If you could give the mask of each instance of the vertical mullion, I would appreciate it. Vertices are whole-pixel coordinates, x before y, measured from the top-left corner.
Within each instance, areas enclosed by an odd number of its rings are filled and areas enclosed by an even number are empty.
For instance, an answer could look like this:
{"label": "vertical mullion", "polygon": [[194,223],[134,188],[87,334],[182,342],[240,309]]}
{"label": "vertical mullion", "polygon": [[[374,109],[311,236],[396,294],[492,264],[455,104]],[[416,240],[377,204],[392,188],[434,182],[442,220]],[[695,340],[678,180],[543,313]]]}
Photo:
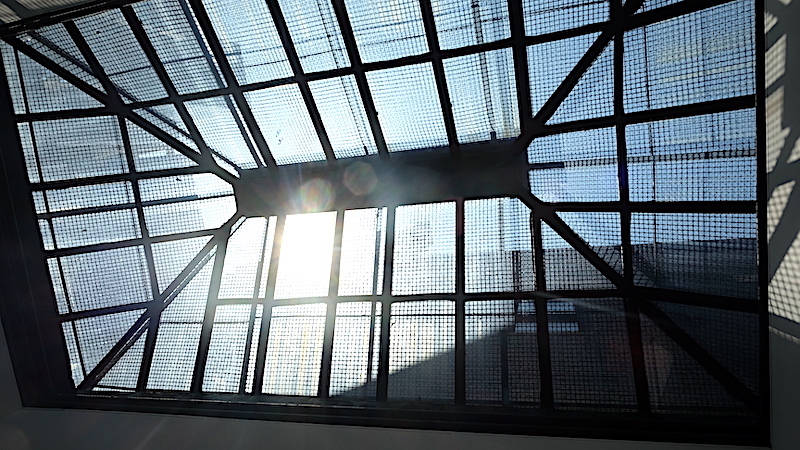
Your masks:
{"label": "vertical mullion", "polygon": [[381,158],[388,158],[389,154],[372,96],[368,85],[352,27],[344,4],[344,0],[332,0],[332,4],[342,35],[345,46],[351,65],[353,73],[376,145],[379,154]]}
{"label": "vertical mullion", "polygon": [[[235,102],[267,166],[277,166],[274,158],[270,152],[269,147],[254,117],[251,109],[244,96],[234,73],[211,22],[202,0],[188,0],[195,14],[196,19],[205,37],[225,81],[230,89]],[[259,159],[254,155],[257,163]],[[243,136],[247,142],[247,136]]]}
{"label": "vertical mullion", "polygon": [[536,279],[536,291],[540,294],[535,297],[535,310],[537,330],[537,342],[540,382],[541,405],[543,409],[552,409],[554,401],[553,396],[552,364],[550,348],[548,311],[547,310],[547,298],[543,295],[546,291],[546,284],[544,258],[544,250],[542,244],[542,236],[541,219],[532,212],[530,222],[534,251]]}
{"label": "vertical mullion", "polygon": [[201,392],[212,332],[216,311],[218,297],[228,242],[230,235],[226,234],[219,236],[216,254],[212,271],[204,317],[201,332],[191,385],[191,392],[197,393]]}
{"label": "vertical mullion", "polygon": [[756,162],[757,234],[758,250],[759,312],[759,383],[760,417],[764,435],[768,440],[770,431],[770,368],[768,287],[770,282],[768,265],[769,257],[767,234],[767,206],[768,200],[766,150],[766,60],[765,0],[755,0],[755,70],[756,150]]}
{"label": "vertical mullion", "polygon": [[[613,96],[617,150],[618,184],[620,196],[620,217],[624,291],[629,291],[633,286],[633,256],[631,240],[631,217],[629,175],[627,160],[626,125],[624,106],[624,21],[625,17],[621,0],[611,0],[611,19],[617,26],[613,41],[614,49],[613,58],[614,92]],[[644,359],[639,308],[633,299],[626,297],[624,301],[625,316],[638,410],[643,414],[648,414],[650,410],[648,383]]]}
{"label": "vertical mullion", "polygon": [[[248,321],[248,329],[246,337],[243,361],[240,374],[239,393],[241,394],[245,393],[249,366],[252,343],[252,339],[254,331],[258,300],[266,253],[266,248],[269,236],[269,218],[266,218],[266,223],[264,237],[262,241],[259,262],[256,269],[256,277],[252,297],[252,301],[250,315]],[[262,308],[262,318],[263,316],[263,306]]]}
{"label": "vertical mullion", "polygon": [[455,400],[456,404],[464,404],[466,395],[465,368],[466,339],[465,334],[465,239],[464,233],[465,227],[464,198],[456,200],[456,274],[455,333]]}
{"label": "vertical mullion", "polygon": [[[380,257],[380,247],[382,243],[381,235],[383,208],[379,207],[376,212],[375,244],[374,249],[372,283],[372,287],[370,292],[371,296],[378,296],[378,276]],[[371,301],[369,334],[368,341],[367,369],[366,372],[366,384],[369,384],[372,378],[373,367],[374,345],[375,331],[376,307],[377,299],[373,297]],[[386,314],[383,310],[381,314]]]}
{"label": "vertical mullion", "polygon": [[379,358],[377,381],[377,397],[378,401],[386,401],[388,396],[389,353],[390,337],[391,294],[392,282],[395,224],[396,205],[387,205],[386,237],[386,245],[384,265],[384,272],[382,292],[381,298],[382,306]]}
{"label": "vertical mullion", "polygon": [[516,86],[521,135],[525,135],[528,131],[528,125],[533,116],[530,97],[529,72],[527,57],[527,49],[524,42],[525,33],[524,26],[522,0],[508,0],[508,7],[513,47],[514,70],[516,78]]}
{"label": "vertical mullion", "polygon": [[[146,223],[138,180],[133,180],[131,183],[139,226],[140,228],[151,288],[152,299],[149,305],[148,310],[151,319],[148,324],[148,330],[137,382],[137,390],[145,390],[153,353],[154,345],[160,318],[160,306],[161,300],[158,284],[152,248],[152,243]],[[127,162],[132,172],[136,172],[127,126],[125,119],[118,117]]]}
{"label": "vertical mullion", "polygon": [[277,219],[270,262],[265,295],[262,310],[261,329],[257,351],[253,382],[253,394],[260,394],[262,389],[267,346],[272,310],[271,306],[274,296],[277,273],[280,257],[282,241],[286,218],[286,215],[280,215]]}
{"label": "vertical mullion", "polygon": [[283,47],[286,53],[295,78],[311,120],[328,161],[332,161],[336,159],[328,136],[323,123],[318,109],[312,95],[303,69],[282,12],[277,0],[266,0],[269,9],[281,41]]}
{"label": "vertical mullion", "polygon": [[336,300],[338,292],[341,257],[341,250],[345,210],[337,210],[331,267],[330,273],[328,299],[326,311],[326,318],[323,341],[321,370],[319,380],[318,395],[323,398],[328,398],[329,394],[333,344],[337,304]]}
{"label": "vertical mullion", "polygon": [[445,127],[451,153],[456,153],[459,151],[457,134],[455,126],[453,113],[442,59],[434,17],[430,0],[420,0],[419,2],[432,65]]}

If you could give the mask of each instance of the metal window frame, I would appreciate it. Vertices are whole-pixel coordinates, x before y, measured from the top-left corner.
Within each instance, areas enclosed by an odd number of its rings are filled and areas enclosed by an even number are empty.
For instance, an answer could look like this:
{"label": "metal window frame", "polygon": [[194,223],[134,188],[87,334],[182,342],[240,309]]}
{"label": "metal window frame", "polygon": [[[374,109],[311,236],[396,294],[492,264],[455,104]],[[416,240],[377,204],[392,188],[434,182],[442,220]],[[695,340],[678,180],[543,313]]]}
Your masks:
{"label": "metal window frame", "polygon": [[[623,31],[728,2],[724,0],[682,2],[633,15],[643,0],[612,0],[610,21],[537,37],[525,37],[521,0],[509,0],[511,38],[453,50],[440,50],[429,0],[420,0],[429,53],[395,60],[362,64],[343,0],[333,0],[333,7],[352,66],[305,75],[276,1],[266,0],[294,72],[291,78],[239,86],[200,1],[189,0],[227,84],[225,88],[185,95],[177,94],[130,6],[131,1],[102,1],[0,27],[0,35],[15,48],[102,103],[103,108],[31,114],[14,114],[5,75],[0,73],[0,121],[5,144],[1,162],[5,175],[0,204],[7,213],[0,221],[0,231],[11,238],[2,241],[7,268],[0,283],[15,301],[0,302],[0,309],[23,403],[30,406],[84,408],[284,420],[306,422],[569,436],[766,445],[769,441],[769,391],[768,368],[765,120],[763,0],[755,0],[756,95],[626,114],[622,105]],[[529,193],[527,187],[489,186],[478,190],[454,180],[456,196],[413,201],[456,201],[456,281],[455,294],[391,295],[395,207],[409,202],[362,200],[364,206],[387,207],[386,244],[382,295],[338,297],[332,275],[328,298],[272,300],[280,255],[280,240],[287,211],[269,211],[278,216],[257,350],[254,391],[260,393],[272,305],[325,301],[328,305],[318,399],[244,393],[244,369],[238,394],[217,394],[200,392],[215,308],[220,304],[246,303],[255,306],[257,298],[217,300],[226,243],[243,210],[218,229],[151,238],[144,225],[141,198],[135,202],[143,238],[117,243],[48,251],[42,245],[29,191],[128,179],[135,187],[139,179],[168,174],[212,172],[234,185],[241,200],[243,170],[235,176],[217,165],[182,105],[186,101],[226,94],[233,97],[267,166],[253,171],[279,175],[288,190],[308,173],[334,172],[345,163],[336,162],[307,82],[354,74],[379,154],[359,158],[369,164],[411,168],[421,165],[441,173],[470,166],[460,156],[467,152],[493,157],[504,150],[516,164],[533,138],[566,132],[612,126],[616,127],[619,202],[545,203]],[[630,413],[567,412],[553,409],[552,376],[549,358],[540,358],[542,400],[538,409],[464,406],[464,305],[467,300],[498,298],[534,299],[538,311],[545,311],[549,297],[623,297],[638,410]],[[757,201],[728,202],[631,202],[628,195],[625,126],[636,123],[755,107],[757,115]],[[75,390],[64,367],[68,367],[59,322],[128,309],[130,305],[58,316],[45,262],[48,257],[141,244],[149,250],[151,243],[208,234],[213,237],[162,294],[154,283],[152,251],[146,251],[154,298],[142,315]],[[755,301],[633,286],[631,265],[630,216],[632,212],[755,212],[758,218],[759,300]],[[199,165],[193,168],[63,181],[28,183],[15,123],[19,122],[115,114],[120,122],[128,161],[133,170],[125,119],[137,124]],[[456,301],[454,405],[398,403],[387,399],[391,303],[401,301],[445,298]],[[464,292],[464,201],[489,196],[515,196],[531,209],[530,222],[537,290],[528,292],[468,294]],[[522,134],[517,140],[475,145],[458,145],[442,63],[443,58],[509,47],[513,49]],[[430,162],[427,155],[388,155],[364,73],[421,62],[432,62],[452,158]],[[753,410],[756,416],[742,418],[652,414],[650,408],[638,313],[651,319],[729,392]],[[213,252],[217,252],[190,393],[145,391],[160,313]],[[167,99],[125,104],[70,20],[86,14],[119,6],[169,94]],[[654,300],[758,313],[760,365],[759,393],[752,392],[659,309]],[[382,307],[377,392],[373,402],[328,399],[336,303],[347,301],[381,301]],[[297,82],[327,157],[327,163],[277,168],[244,99],[243,92]],[[526,46],[595,31],[601,32],[597,39],[535,116],[530,110]],[[614,115],[555,125],[545,124],[606,45],[615,45]],[[606,290],[552,291],[545,286],[541,224],[546,223],[616,286]],[[555,213],[564,211],[613,211],[621,214],[624,273],[617,273]],[[63,22],[106,93],[101,92],[43,56],[14,35],[46,24]],[[88,392],[145,330],[148,335],[136,392],[121,394]],[[197,153],[135,113],[136,108],[174,104],[202,153]],[[539,355],[550,355],[547,314],[537,314]],[[341,243],[344,206],[338,204],[335,241]],[[338,252],[334,251],[333,275],[338,273]],[[516,165],[526,180],[528,164]]]}

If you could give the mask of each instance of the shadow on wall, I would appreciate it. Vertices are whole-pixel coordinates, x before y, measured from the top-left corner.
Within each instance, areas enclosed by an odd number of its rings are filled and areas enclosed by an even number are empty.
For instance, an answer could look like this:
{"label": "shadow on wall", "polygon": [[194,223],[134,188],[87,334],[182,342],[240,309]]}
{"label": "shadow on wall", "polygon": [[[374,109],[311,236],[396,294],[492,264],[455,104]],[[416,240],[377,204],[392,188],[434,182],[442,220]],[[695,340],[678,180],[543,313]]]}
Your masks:
{"label": "shadow on wall", "polygon": [[769,286],[772,413],[772,444],[775,449],[793,448],[800,439],[800,431],[796,425],[797,406],[800,401],[800,388],[796,385],[800,377],[800,182],[800,90],[797,85],[800,75],[800,32],[796,28],[800,21],[800,0],[766,0],[766,102],[767,132],[766,140],[767,160],[768,217],[767,226],[769,249]]}

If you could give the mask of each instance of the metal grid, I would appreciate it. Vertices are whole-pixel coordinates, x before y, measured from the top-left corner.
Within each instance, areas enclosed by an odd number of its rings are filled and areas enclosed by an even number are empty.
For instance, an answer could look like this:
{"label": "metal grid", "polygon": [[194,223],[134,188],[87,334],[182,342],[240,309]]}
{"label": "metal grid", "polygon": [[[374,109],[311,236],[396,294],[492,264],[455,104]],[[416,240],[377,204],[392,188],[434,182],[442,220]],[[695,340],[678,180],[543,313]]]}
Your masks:
{"label": "metal grid", "polygon": [[531,211],[517,199],[493,199],[466,201],[464,206],[465,284],[465,293],[487,292],[514,292],[535,290],[534,264],[530,228]]}
{"label": "metal grid", "polygon": [[577,28],[594,23],[601,22],[609,19],[609,6],[611,2],[603,0],[523,0],[525,31],[528,36],[534,36],[548,33],[552,33],[572,28]]}
{"label": "metal grid", "polygon": [[394,240],[392,295],[401,295],[427,293],[453,293],[455,289],[455,203],[441,203],[437,204],[411,205],[397,207],[394,228],[395,233]]}
{"label": "metal grid", "polygon": [[477,142],[516,137],[519,133],[519,116],[513,66],[512,49],[502,49],[493,51],[444,60],[444,67],[450,99],[453,104],[453,114],[459,143]]}
{"label": "metal grid", "polygon": [[414,150],[422,148],[439,147],[447,144],[447,136],[437,93],[433,70],[429,64],[407,66],[366,73],[374,101],[377,113],[388,149],[392,152]]}
{"label": "metal grid", "polygon": [[402,302],[391,304],[391,335],[389,339],[389,354],[388,397],[393,400],[453,400],[454,396],[453,382],[455,329],[454,305],[452,301],[442,300]]}
{"label": "metal grid", "polygon": [[254,116],[269,146],[270,152],[278,164],[289,164],[325,160],[325,155],[301,95],[300,91],[296,85],[286,85],[259,91],[248,92],[245,97],[254,110]]}
{"label": "metal grid", "polygon": [[728,112],[631,125],[626,128],[627,152],[631,183],[631,199],[638,201],[701,201],[756,200],[756,149],[755,114],[753,109]]}
{"label": "metal grid", "polygon": [[[614,2],[406,2],[378,5],[339,0],[305,10],[286,0],[231,5],[224,1],[164,0],[76,19],[80,33],[60,25],[41,30],[35,40],[10,38],[2,52],[29,179],[34,185],[38,225],[36,246],[44,245],[75,387],[82,391],[184,390],[174,398],[228,400],[225,393],[251,394],[268,403],[287,395],[318,396],[348,409],[347,397],[359,397],[359,408],[390,400],[435,402],[504,404],[508,426],[519,430],[536,423],[517,407],[577,409],[605,418],[612,411],[667,412],[693,416],[755,414],[764,391],[763,356],[752,349],[765,332],[753,326],[758,286],[755,170],[763,140],[753,126],[764,95],[753,97],[759,64],[753,44],[759,22],[752,2],[741,0],[707,6],[643,2],[648,14],[628,18],[642,1]],[[392,156],[394,168],[410,182],[378,187],[393,193],[330,191],[330,201],[304,203],[339,209],[326,215],[325,232],[298,231],[279,206],[276,218],[239,219],[229,181],[238,197],[250,168],[355,157],[389,159],[388,152],[446,147],[456,156],[487,158],[493,150],[498,167],[527,147],[530,190],[513,191],[519,199],[481,199],[451,191],[424,204],[403,199],[420,189],[411,174],[430,170],[433,178],[450,166],[426,164],[435,152]],[[107,264],[109,251],[138,251],[136,295],[120,303],[90,303],[67,279],[93,254],[110,276],[122,270]],[[64,224],[71,220],[125,214],[138,233],[113,243],[106,226],[100,241],[84,240],[92,224],[73,236],[78,247],[64,248]],[[84,349],[78,323],[136,312],[145,314]],[[123,200],[95,202],[91,188],[82,200],[64,189],[124,181],[132,187]],[[50,91],[25,79],[47,73],[78,101],[56,105]],[[498,240],[511,250],[497,258],[474,257]],[[490,181],[478,198],[513,194]],[[85,164],[101,147],[113,149],[101,165]],[[688,57],[677,62],[662,58],[670,44]],[[733,283],[713,277],[731,262]],[[323,172],[311,172],[319,188],[334,179]],[[702,388],[681,400],[679,393],[694,381]],[[18,59],[39,70],[33,75],[15,68]],[[675,82],[673,65],[693,76]],[[439,403],[433,408],[448,421],[450,407]],[[746,334],[725,338],[746,321]],[[686,311],[687,301],[711,307]],[[700,319],[718,314],[714,327]],[[130,22],[133,10],[145,27]],[[305,164],[290,168],[305,177]],[[523,130],[518,142],[502,142]],[[180,30],[172,41],[164,31]],[[131,106],[115,104],[115,94]]]}

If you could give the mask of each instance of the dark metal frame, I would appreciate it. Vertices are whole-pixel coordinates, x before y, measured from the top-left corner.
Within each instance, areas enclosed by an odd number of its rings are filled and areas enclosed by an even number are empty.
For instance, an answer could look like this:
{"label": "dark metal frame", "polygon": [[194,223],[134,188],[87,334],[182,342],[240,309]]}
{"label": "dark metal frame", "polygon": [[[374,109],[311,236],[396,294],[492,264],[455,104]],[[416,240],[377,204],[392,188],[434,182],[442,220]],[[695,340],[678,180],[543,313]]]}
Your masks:
{"label": "dark metal frame", "polygon": [[[521,0],[509,0],[511,38],[452,50],[440,50],[429,0],[420,0],[429,53],[366,65],[361,60],[343,0],[332,1],[351,67],[310,74],[304,73],[278,3],[266,0],[294,74],[289,78],[239,86],[201,1],[189,0],[227,87],[191,94],[178,94],[128,1],[93,2],[90,6],[0,27],[0,34],[15,48],[105,105],[101,108],[42,113],[14,114],[4,73],[0,78],[0,120],[6,150],[1,155],[6,180],[0,200],[7,213],[0,224],[3,235],[15,237],[1,241],[9,269],[24,266],[26,277],[17,277],[18,270],[5,270],[1,285],[19,301],[0,301],[0,308],[23,401],[26,405],[130,410],[329,423],[573,436],[762,444],[768,443],[769,399],[768,388],[765,141],[763,0],[756,0],[756,95],[625,114],[622,97],[623,31],[730,1],[714,0],[687,1],[633,15],[643,0],[612,0],[610,21],[536,37],[525,37]],[[635,413],[564,412],[554,409],[547,314],[537,314],[541,402],[535,410],[465,405],[465,301],[496,298],[534,299],[537,311],[545,311],[548,298],[615,296],[624,300],[637,403]],[[341,243],[344,208],[367,206],[387,207],[385,258],[382,295],[337,297],[338,244],[335,248],[328,298],[273,300],[283,229],[289,206],[288,197],[308,175],[335,180],[349,162],[336,160],[307,82],[347,74],[354,75],[379,154],[357,159],[387,173],[395,171],[401,180],[421,166],[446,178],[450,192],[429,198],[409,196],[391,176],[382,177],[380,192],[402,193],[397,197],[350,198],[338,202],[335,241]],[[757,201],[723,202],[631,202],[628,194],[625,128],[628,124],[754,107],[757,112]],[[756,301],[633,286],[630,222],[631,212],[689,212],[758,213],[760,299]],[[272,305],[323,302],[328,303],[318,398],[281,397],[245,393],[245,360],[238,394],[208,394],[201,389],[214,315],[218,304],[252,304],[248,338],[254,332],[256,303],[262,301],[263,309],[252,392],[261,392]],[[15,124],[19,122],[116,114],[121,127],[128,163],[134,168],[125,120],[140,126],[197,163],[199,167],[56,182],[28,183]],[[399,301],[444,298],[456,301],[455,399],[452,406],[400,403],[387,400],[391,303]],[[514,196],[529,207],[537,290],[528,292],[467,294],[464,288],[464,200],[492,196]],[[616,127],[620,201],[581,203],[545,203],[529,193],[525,150],[534,137],[610,126]],[[128,179],[134,185],[135,206],[143,238],[116,243],[55,250],[43,249],[29,191]],[[513,50],[522,135],[514,141],[464,145],[458,144],[442,59],[509,47]],[[138,304],[58,315],[45,261],[49,257],[128,246],[145,246],[154,299],[146,305]],[[391,294],[395,208],[400,204],[456,201],[456,288],[453,294],[395,296]],[[642,312],[712,375],[728,392],[756,412],[754,418],[661,416],[651,413],[639,318]],[[431,151],[389,155],[364,72],[421,62],[432,63],[450,149],[447,155]],[[136,181],[143,178],[211,171],[235,186],[239,212],[221,228],[155,238],[148,235]],[[145,390],[161,312],[214,253],[215,262],[190,393]],[[760,392],[754,394],[658,308],[654,300],[758,313],[760,322]],[[87,12],[122,6],[123,15],[168,93],[168,99],[125,104],[71,19]],[[381,329],[376,400],[350,401],[328,398],[336,304],[342,301],[382,302]],[[303,165],[277,166],[244,98],[243,92],[297,82],[328,161]],[[243,215],[278,215],[265,298],[217,299],[227,241]],[[265,167],[231,174],[218,164],[183,105],[184,101],[230,94],[242,116]],[[59,324],[75,319],[144,307],[148,308],[76,389],[72,388]],[[526,50],[528,45],[589,33],[601,34],[535,116],[530,107]],[[614,115],[556,125],[545,124],[607,44],[614,46]],[[546,290],[541,225],[546,223],[616,286],[612,289],[577,291]],[[623,274],[612,268],[557,215],[557,211],[612,211],[621,213]],[[14,34],[61,20],[105,92],[100,91],[45,57]],[[214,236],[174,281],[160,294],[155,281],[150,244],[199,235]],[[145,330],[148,334],[136,392],[128,394],[90,391]],[[199,154],[153,125],[134,111],[162,104],[174,104],[199,150]],[[499,161],[491,175],[498,181],[486,184],[479,174],[488,161]],[[260,188],[285,197],[266,202]]]}

